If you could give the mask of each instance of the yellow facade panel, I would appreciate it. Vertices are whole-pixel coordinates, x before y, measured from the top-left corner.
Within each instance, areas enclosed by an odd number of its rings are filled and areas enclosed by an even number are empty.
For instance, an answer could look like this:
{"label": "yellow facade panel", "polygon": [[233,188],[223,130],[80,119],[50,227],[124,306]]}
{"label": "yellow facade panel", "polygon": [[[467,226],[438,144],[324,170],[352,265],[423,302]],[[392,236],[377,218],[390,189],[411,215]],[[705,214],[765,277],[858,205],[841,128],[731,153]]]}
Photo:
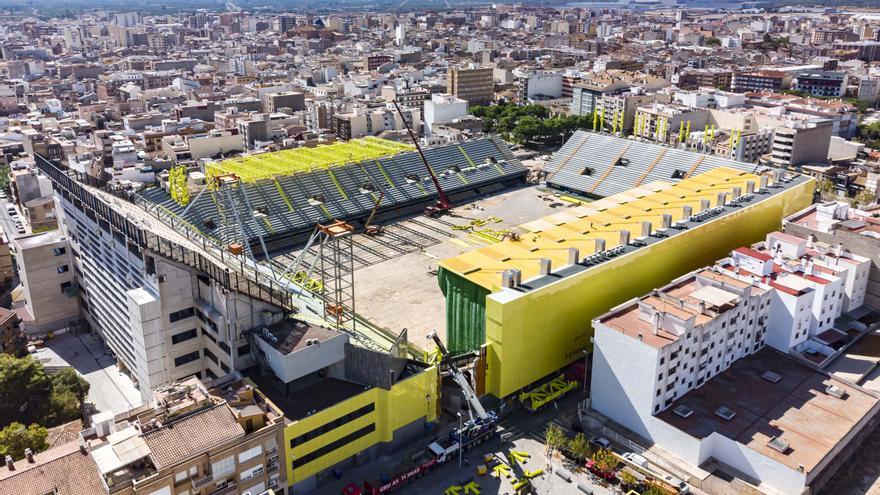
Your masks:
{"label": "yellow facade panel", "polygon": [[[768,232],[778,228],[782,217],[810,205],[816,182],[811,179],[756,202],[746,203],[739,209],[621,257],[610,260],[532,291],[502,291],[491,294],[486,300],[486,314],[487,392],[498,397],[505,397],[583,357],[582,350],[590,349],[591,320],[616,305],[645,293],[687,272],[711,263],[734,248],[758,241]],[[616,239],[608,238],[606,248],[616,245]],[[742,176],[757,182],[757,177],[746,174]],[[619,237],[618,232],[608,232],[609,237]]]}
{"label": "yellow facade panel", "polygon": [[[285,449],[288,468],[288,485],[300,482],[380,442],[391,442],[397,430],[422,418],[426,421],[436,421],[438,410],[439,380],[437,367],[430,368],[397,382],[389,391],[375,387],[305,418],[292,422],[285,427]],[[328,431],[295,447],[291,447],[291,440],[372,403],[375,407],[373,411]],[[293,462],[343,438],[348,435],[370,425],[375,424],[374,431],[332,450],[301,466],[293,468]]]}

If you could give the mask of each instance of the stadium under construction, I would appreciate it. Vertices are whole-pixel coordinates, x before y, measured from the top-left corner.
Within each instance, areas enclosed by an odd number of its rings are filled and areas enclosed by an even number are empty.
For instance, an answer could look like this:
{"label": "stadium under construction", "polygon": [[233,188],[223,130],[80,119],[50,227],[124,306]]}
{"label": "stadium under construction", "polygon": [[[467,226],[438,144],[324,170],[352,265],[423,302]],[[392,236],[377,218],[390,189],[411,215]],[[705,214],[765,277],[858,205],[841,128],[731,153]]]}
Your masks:
{"label": "stadium under construction", "polygon": [[[782,218],[809,205],[814,195],[814,180],[802,175],[606,135],[578,132],[545,164],[537,160],[524,164],[502,139],[491,137],[425,149],[413,151],[408,145],[370,138],[331,145],[252,155],[210,164],[201,172],[174,169],[155,187],[123,194],[132,204],[85,184],[77,175],[42,158],[39,165],[55,184],[65,212],[84,225],[96,220],[104,240],[122,239],[121,251],[152,253],[196,271],[198,281],[215,280],[225,289],[282,309],[294,319],[258,328],[262,334],[238,328],[232,349],[247,344],[262,360],[253,380],[282,406],[291,421],[285,428],[289,486],[308,491],[353,457],[402,444],[424,432],[424,422],[435,420],[446,397],[430,334],[434,330],[470,373],[476,393],[534,409],[575,388],[559,371],[590,352],[591,319],[612,307],[761,238],[779,226]],[[306,372],[300,369],[303,348],[322,359]],[[527,177],[541,177],[537,165],[543,165],[545,182],[529,185]],[[339,377],[319,376],[318,369],[345,370]],[[335,391],[313,404],[319,390]],[[438,210],[445,197],[451,204]]]}
{"label": "stadium under construction", "polygon": [[[590,320],[609,308],[721,256],[734,247],[754,242],[778,226],[782,217],[811,203],[813,181],[801,175],[777,176],[752,164],[608,135],[579,131],[572,136],[545,166],[545,184],[525,185],[526,168],[503,140],[493,137],[425,149],[429,173],[415,150],[408,145],[373,138],[226,160],[206,167],[208,178],[234,174],[240,178],[249,206],[226,201],[208,186],[187,205],[174,200],[167,189],[145,190],[142,196],[168,215],[223,245],[243,237],[260,259],[257,239],[264,241],[271,255],[266,262],[277,272],[301,261],[309,249],[306,241],[316,225],[342,219],[353,226],[351,253],[343,257],[353,273],[344,271],[352,311],[357,300],[357,317],[384,335],[385,348],[406,328],[411,357],[433,348],[425,337],[436,329],[453,352],[480,355],[475,369],[479,391],[503,398],[548,379],[589,350]],[[439,196],[429,176],[434,174],[454,205],[443,217],[421,214]],[[222,231],[224,207],[253,213],[240,216],[244,235]],[[329,296],[330,273],[309,272],[316,282],[312,290]],[[368,236],[361,227],[370,222],[382,227]]]}

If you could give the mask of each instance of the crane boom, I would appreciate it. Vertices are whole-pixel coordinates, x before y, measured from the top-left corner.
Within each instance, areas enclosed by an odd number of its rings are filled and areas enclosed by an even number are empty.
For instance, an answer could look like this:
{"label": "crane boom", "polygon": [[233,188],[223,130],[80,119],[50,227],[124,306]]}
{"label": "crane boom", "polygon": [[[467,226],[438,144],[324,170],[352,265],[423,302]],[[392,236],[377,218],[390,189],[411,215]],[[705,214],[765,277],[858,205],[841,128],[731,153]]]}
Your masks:
{"label": "crane boom", "polygon": [[[483,407],[474,391],[471,387],[463,373],[458,368],[450,359],[449,364],[452,371],[452,377],[462,390],[469,407],[471,418],[473,421],[475,413],[480,420],[486,421],[490,419],[489,415]],[[434,341],[438,348],[443,359],[448,358],[448,352],[445,346],[438,336],[435,330],[428,336]]]}
{"label": "crane boom", "polygon": [[438,178],[430,166],[409,123],[404,116],[395,98],[392,101],[396,110],[402,119],[410,137],[414,144],[420,157],[423,162],[434,185],[439,197],[435,210],[439,212],[449,210],[451,206],[446,195],[439,182]]}

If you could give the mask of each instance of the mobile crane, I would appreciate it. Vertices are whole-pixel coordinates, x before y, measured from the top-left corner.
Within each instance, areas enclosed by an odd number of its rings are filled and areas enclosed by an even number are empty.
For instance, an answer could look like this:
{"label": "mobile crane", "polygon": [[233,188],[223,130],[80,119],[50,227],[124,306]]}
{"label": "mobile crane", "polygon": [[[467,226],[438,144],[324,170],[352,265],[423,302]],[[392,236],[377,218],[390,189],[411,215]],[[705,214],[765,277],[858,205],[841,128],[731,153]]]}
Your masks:
{"label": "mobile crane", "polygon": [[[488,438],[496,432],[498,419],[497,414],[493,411],[486,411],[464,375],[450,359],[449,364],[453,379],[461,389],[468,405],[469,420],[464,423],[460,429],[455,429],[450,432],[449,439],[435,441],[427,447],[436,457],[439,464],[445,462],[461,450],[466,450]],[[448,350],[434,331],[428,336],[436,343],[441,355],[441,361],[448,359]]]}
{"label": "mobile crane", "polygon": [[409,135],[415,146],[421,159],[425,166],[438,194],[438,199],[435,204],[426,208],[426,214],[430,216],[437,216],[449,211],[451,208],[451,204],[442,188],[436,175],[430,166],[425,156],[417,138],[414,133],[409,123],[403,114],[395,98],[392,101],[397,112],[400,116],[407,130]]}
{"label": "mobile crane", "polygon": [[[495,412],[485,410],[464,375],[453,362],[448,360],[453,379],[463,391],[469,410],[469,420],[458,429],[451,431],[448,439],[439,439],[428,445],[427,449],[414,458],[395,468],[396,475],[392,477],[381,477],[377,480],[365,480],[362,487],[352,483],[343,488],[341,495],[382,495],[396,491],[415,479],[425,474],[438,465],[455,458],[458,453],[481,443],[496,433],[498,418]],[[448,350],[434,331],[428,336],[436,343],[441,355],[441,362],[449,357]]]}

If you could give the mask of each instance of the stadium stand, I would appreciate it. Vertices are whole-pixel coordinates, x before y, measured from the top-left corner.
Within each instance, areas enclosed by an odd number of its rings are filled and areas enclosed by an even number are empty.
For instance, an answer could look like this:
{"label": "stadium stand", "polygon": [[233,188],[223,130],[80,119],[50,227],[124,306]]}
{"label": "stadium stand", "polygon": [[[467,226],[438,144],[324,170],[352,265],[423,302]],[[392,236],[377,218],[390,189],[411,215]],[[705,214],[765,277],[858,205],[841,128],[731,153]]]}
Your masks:
{"label": "stadium stand", "polygon": [[[417,211],[437,198],[437,194],[423,163],[416,152],[398,150],[396,154],[324,167],[302,167],[292,174],[274,176],[262,173],[249,162],[254,179],[241,183],[252,208],[266,217],[240,212],[243,228],[251,245],[256,249],[257,234],[262,235],[271,251],[291,246],[309,234],[317,223],[324,223],[334,219],[353,221],[368,216],[381,192],[385,194],[378,212],[386,217]],[[487,191],[490,186],[523,182],[527,171],[502,140],[493,137],[425,149],[424,154],[444,190],[451,199],[467,197]],[[244,209],[238,202],[224,203],[212,189],[200,195],[191,194],[192,202],[187,206],[179,205],[162,187],[144,189],[141,194],[146,200],[175,215],[191,227],[223,244],[239,239],[237,226],[228,227],[229,221],[223,222],[222,204],[235,204]]]}
{"label": "stadium stand", "polygon": [[724,166],[751,173],[756,168],[755,164],[648,143],[578,130],[555,154],[547,166],[547,184],[552,187],[590,196],[604,197],[613,195],[650,182],[661,180],[674,183],[684,178],[702,173],[720,166]]}

